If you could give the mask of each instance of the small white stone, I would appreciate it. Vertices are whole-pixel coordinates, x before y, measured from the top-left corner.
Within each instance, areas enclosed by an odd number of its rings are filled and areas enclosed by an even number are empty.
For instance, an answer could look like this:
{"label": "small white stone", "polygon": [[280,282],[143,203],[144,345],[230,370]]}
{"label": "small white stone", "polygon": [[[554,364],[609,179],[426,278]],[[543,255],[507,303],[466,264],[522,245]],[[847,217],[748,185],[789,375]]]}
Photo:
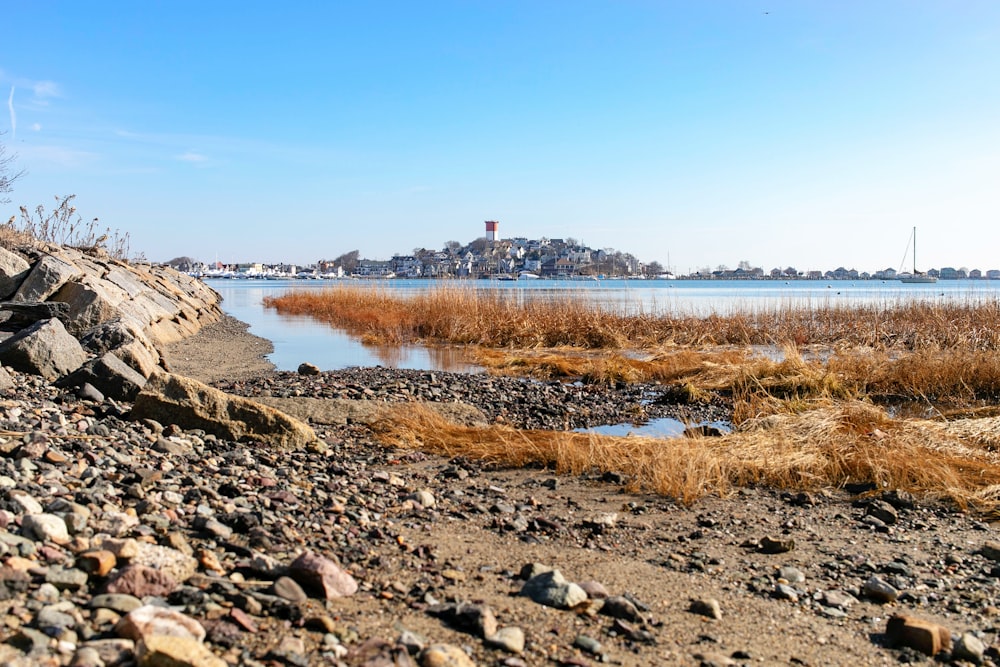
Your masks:
{"label": "small white stone", "polygon": [[421,490],[411,495],[410,498],[421,505],[424,508],[430,509],[436,506],[436,500],[433,494],[426,490]]}
{"label": "small white stone", "polygon": [[45,511],[39,501],[26,492],[19,490],[11,490],[8,495],[11,500],[19,507],[24,514],[41,514]]}
{"label": "small white stone", "polygon": [[67,544],[70,540],[66,523],[61,517],[55,515],[42,513],[38,514],[28,514],[22,518],[22,530],[28,536],[38,541],[47,541],[62,545]]}

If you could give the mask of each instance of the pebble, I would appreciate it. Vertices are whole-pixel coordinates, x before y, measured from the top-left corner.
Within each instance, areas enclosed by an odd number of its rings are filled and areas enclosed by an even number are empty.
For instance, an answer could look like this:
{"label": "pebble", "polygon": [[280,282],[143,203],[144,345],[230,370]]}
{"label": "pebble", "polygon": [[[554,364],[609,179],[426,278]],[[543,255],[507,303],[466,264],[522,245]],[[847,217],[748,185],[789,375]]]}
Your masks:
{"label": "pebble", "polygon": [[461,649],[455,646],[448,644],[433,644],[424,649],[419,655],[419,664],[423,667],[475,667],[475,664],[469,656]]}
{"label": "pebble", "polygon": [[119,558],[128,558],[131,564],[144,566],[158,571],[178,584],[185,582],[198,571],[198,562],[195,558],[176,549],[146,542],[136,542],[135,551],[127,556],[118,553]]}
{"label": "pebble", "polygon": [[573,646],[593,655],[598,655],[602,653],[602,646],[598,640],[586,635],[579,635],[574,639]]}
{"label": "pebble", "polygon": [[689,609],[693,613],[698,614],[712,619],[719,620],[722,618],[721,606],[717,599],[710,598],[700,599],[691,600]]}
{"label": "pebble", "polygon": [[486,637],[485,644],[489,647],[515,654],[519,654],[523,653],[525,646],[525,636],[524,632],[521,628],[512,626],[498,629],[493,635]]}
{"label": "pebble", "polygon": [[290,566],[290,575],[306,589],[315,590],[324,600],[353,595],[358,589],[358,585],[355,579],[330,559],[311,551],[306,551],[293,561]]}
{"label": "pebble", "polygon": [[151,596],[160,597],[165,597],[177,589],[178,583],[164,571],[136,563],[132,563],[121,569],[114,578],[105,585],[104,592],[111,594],[120,594],[133,596],[140,599]]}
{"label": "pebble", "polygon": [[189,638],[199,642],[204,641],[206,634],[204,627],[194,619],[172,609],[150,605],[144,605],[126,614],[117,625],[116,631],[119,636],[136,641],[153,636],[161,636]]}
{"label": "pebble", "polygon": [[970,632],[965,632],[961,636],[955,643],[952,653],[952,658],[956,660],[966,661],[978,665],[983,663],[986,650],[986,645],[980,638]]}
{"label": "pebble", "polygon": [[863,591],[864,596],[872,600],[882,603],[888,603],[895,602],[899,596],[899,591],[893,586],[886,581],[876,575],[874,575],[867,580],[863,587]]}
{"label": "pebble", "polygon": [[70,538],[67,526],[63,518],[52,514],[39,513],[25,515],[22,519],[22,530],[27,537],[40,541],[46,541],[61,545],[69,544]]}
{"label": "pebble", "polygon": [[93,609],[97,609],[104,608],[113,610],[119,613],[126,614],[142,606],[142,601],[138,598],[130,595],[120,594],[100,594],[91,598],[87,606]]}
{"label": "pebble", "polygon": [[215,655],[201,642],[190,637],[154,635],[143,639],[136,647],[136,653],[140,667],[228,667],[228,663]]}
{"label": "pebble", "polygon": [[83,570],[74,568],[64,568],[60,566],[54,566],[49,569],[45,576],[45,582],[54,586],[61,591],[78,591],[86,586],[89,578],[87,572]]}
{"label": "pebble", "polygon": [[293,579],[287,576],[283,576],[276,579],[272,587],[273,594],[290,601],[295,602],[301,602],[307,600],[308,596],[299,584]]}
{"label": "pebble", "polygon": [[897,523],[898,519],[898,512],[894,506],[883,500],[874,500],[867,505],[866,510],[867,515],[873,517],[887,526]]}
{"label": "pebble", "polygon": [[608,598],[609,594],[604,585],[597,581],[589,580],[590,581],[578,582],[578,584],[585,592],[590,599],[601,599]]}
{"label": "pebble", "polygon": [[796,603],[799,600],[800,594],[795,588],[787,584],[781,583],[776,583],[774,590],[774,596],[779,599],[788,600]]}
{"label": "pebble", "polygon": [[782,566],[778,571],[778,578],[789,584],[794,584],[803,583],[805,580],[805,576],[803,572],[794,566]]}
{"label": "pebble", "polygon": [[430,491],[425,490],[421,490],[407,497],[418,504],[425,509],[433,509],[436,505],[436,500],[434,496]]}
{"label": "pebble", "polygon": [[844,591],[837,590],[819,591],[814,597],[822,606],[838,610],[845,611],[857,603],[857,599],[852,595]]}
{"label": "pebble", "polygon": [[632,622],[641,620],[641,614],[637,607],[629,600],[622,596],[608,596],[604,601],[599,613],[610,617]]}
{"label": "pebble", "polygon": [[587,600],[587,593],[575,583],[567,582],[558,569],[532,576],[522,587],[520,594],[529,598],[537,603],[556,608],[565,609],[574,607]]}
{"label": "pebble", "polygon": [[77,557],[77,567],[86,573],[99,578],[107,576],[117,565],[117,559],[114,554],[108,550],[101,549],[84,552]]}

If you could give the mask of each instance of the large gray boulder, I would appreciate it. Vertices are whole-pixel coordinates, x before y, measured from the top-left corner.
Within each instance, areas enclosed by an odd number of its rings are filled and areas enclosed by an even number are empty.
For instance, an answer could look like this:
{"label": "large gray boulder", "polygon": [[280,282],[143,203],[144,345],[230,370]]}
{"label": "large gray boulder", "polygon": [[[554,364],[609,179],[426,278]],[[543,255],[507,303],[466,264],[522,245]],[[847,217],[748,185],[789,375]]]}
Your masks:
{"label": "large gray boulder", "polygon": [[116,318],[89,329],[80,338],[80,342],[87,351],[100,355],[110,352],[141,374],[144,378],[148,378],[158,367],[161,361],[160,353],[135,321],[121,318]]}
{"label": "large gray boulder", "polygon": [[130,416],[132,420],[152,419],[163,424],[175,424],[185,429],[200,429],[227,440],[252,440],[287,449],[303,447],[318,439],[310,426],[275,409],[242,397],[230,395],[192,379],[167,373],[158,372],[153,374],[135,400]]}
{"label": "large gray boulder", "polygon": [[59,319],[50,319],[40,321],[29,327],[20,331],[0,344],[0,362],[16,370],[49,378],[58,378],[79,368],[87,360],[88,356],[76,338],[69,334]]}
{"label": "large gray boulder", "polygon": [[0,247],[0,299],[7,299],[15,292],[30,272],[31,266],[23,257],[4,248]]}
{"label": "large gray boulder", "polygon": [[99,357],[88,361],[75,371],[57,381],[57,386],[80,387],[88,383],[97,389],[103,394],[116,400],[133,401],[146,383],[146,378],[110,352]]}
{"label": "large gray boulder", "polygon": [[53,255],[46,255],[37,261],[12,298],[13,301],[25,302],[44,301],[54,294],[66,283],[83,277],[83,271],[70,261]]}
{"label": "large gray boulder", "polygon": [[101,323],[118,317],[119,311],[118,306],[128,298],[127,292],[105,281],[97,280],[88,276],[78,281],[71,281],[64,284],[50,297],[51,301],[67,303],[69,308],[68,319],[68,330],[77,335]]}

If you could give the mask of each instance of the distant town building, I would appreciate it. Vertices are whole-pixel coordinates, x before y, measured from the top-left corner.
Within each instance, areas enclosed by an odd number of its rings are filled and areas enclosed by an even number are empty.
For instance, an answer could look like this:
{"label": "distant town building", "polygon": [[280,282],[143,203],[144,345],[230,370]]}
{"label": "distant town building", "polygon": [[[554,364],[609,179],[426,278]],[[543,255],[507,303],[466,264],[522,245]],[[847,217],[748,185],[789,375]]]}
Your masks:
{"label": "distant town building", "polygon": [[416,278],[421,276],[423,264],[421,260],[414,256],[400,256],[396,255],[391,260],[392,271],[399,277],[403,277]]}
{"label": "distant town building", "polygon": [[386,261],[362,259],[358,262],[356,274],[360,277],[371,278],[385,278],[394,277],[391,261]]}

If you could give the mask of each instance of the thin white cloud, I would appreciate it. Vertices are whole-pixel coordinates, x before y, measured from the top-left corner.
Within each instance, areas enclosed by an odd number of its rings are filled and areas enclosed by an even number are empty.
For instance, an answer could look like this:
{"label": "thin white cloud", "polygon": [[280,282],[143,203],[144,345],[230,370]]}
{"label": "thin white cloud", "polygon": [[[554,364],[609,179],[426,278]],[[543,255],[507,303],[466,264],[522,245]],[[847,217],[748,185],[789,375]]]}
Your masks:
{"label": "thin white cloud", "polygon": [[188,151],[175,157],[177,160],[194,164],[205,164],[209,158],[202,154],[192,151]]}
{"label": "thin white cloud", "polygon": [[32,86],[33,92],[35,97],[40,99],[56,97],[61,97],[61,92],[58,85],[54,82],[50,81],[37,81]]}
{"label": "thin white cloud", "polygon": [[66,168],[77,168],[94,164],[99,158],[97,153],[64,146],[52,145],[36,145],[19,148],[19,156],[27,162],[40,163]]}
{"label": "thin white cloud", "polygon": [[34,95],[33,101],[40,106],[46,106],[53,97],[63,97],[59,89],[59,85],[52,81],[37,81],[31,85],[31,90]]}
{"label": "thin white cloud", "polygon": [[8,107],[10,116],[11,138],[12,142],[16,137],[16,114],[13,101],[14,97],[15,87],[11,86],[10,94],[8,100]]}
{"label": "thin white cloud", "polygon": [[40,132],[42,128],[41,124],[36,122],[31,125],[31,129],[36,132]]}

